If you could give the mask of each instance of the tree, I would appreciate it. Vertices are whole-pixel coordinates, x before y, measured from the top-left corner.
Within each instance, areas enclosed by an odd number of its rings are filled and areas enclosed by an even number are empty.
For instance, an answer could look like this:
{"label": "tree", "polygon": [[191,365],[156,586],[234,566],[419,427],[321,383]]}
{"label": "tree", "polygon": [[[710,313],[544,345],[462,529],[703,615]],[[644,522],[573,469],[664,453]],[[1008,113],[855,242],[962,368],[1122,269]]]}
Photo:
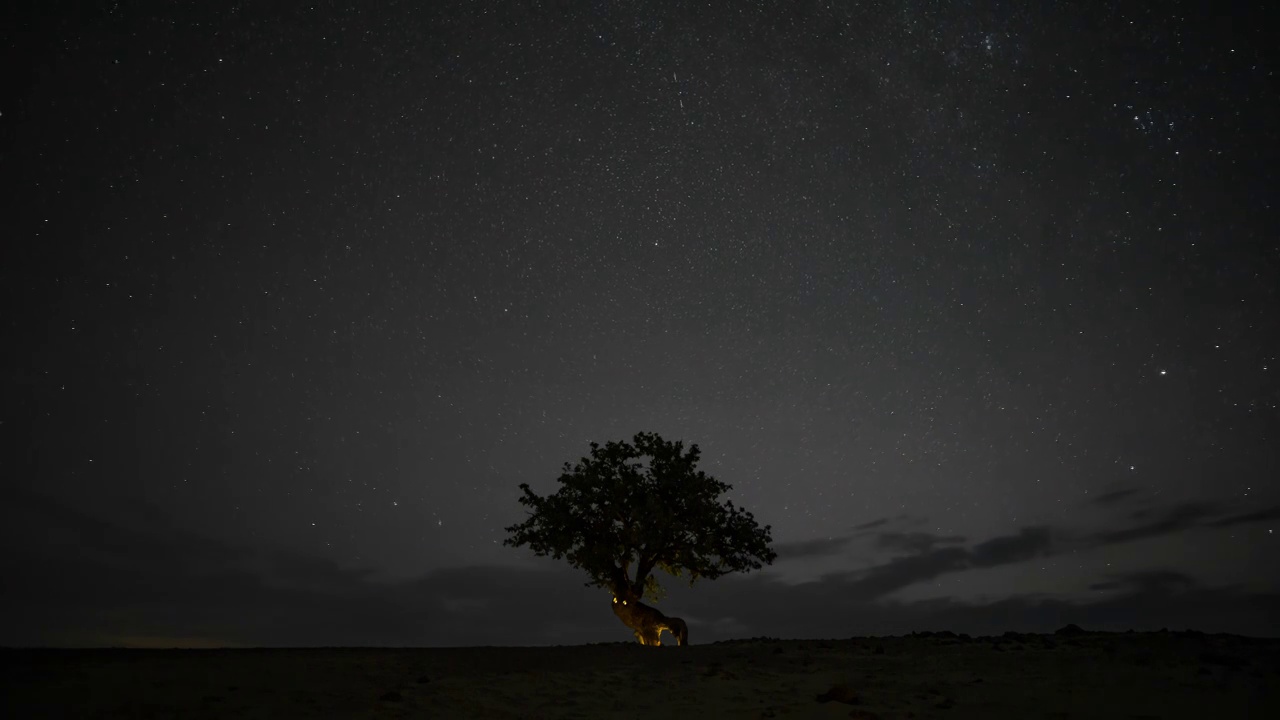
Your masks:
{"label": "tree", "polygon": [[[691,587],[699,578],[714,579],[731,572],[758,569],[776,559],[768,524],[760,529],[751,513],[717,499],[732,487],[695,468],[701,454],[696,443],[686,451],[682,441],[666,442],[656,433],[637,433],[631,442],[590,443],[591,453],[573,465],[565,462],[558,492],[541,498],[522,482],[520,503],[532,509],[525,521],[504,529],[510,534],[503,545],[529,547],[538,555],[567,560],[571,566],[584,570],[591,580],[584,584],[608,589],[614,595],[615,611],[644,644],[657,644],[653,624],[669,619],[639,602],[642,597],[657,601],[665,594],[652,572],[657,568],[674,577],[686,576]],[[641,608],[634,613],[618,612],[621,605]]]}

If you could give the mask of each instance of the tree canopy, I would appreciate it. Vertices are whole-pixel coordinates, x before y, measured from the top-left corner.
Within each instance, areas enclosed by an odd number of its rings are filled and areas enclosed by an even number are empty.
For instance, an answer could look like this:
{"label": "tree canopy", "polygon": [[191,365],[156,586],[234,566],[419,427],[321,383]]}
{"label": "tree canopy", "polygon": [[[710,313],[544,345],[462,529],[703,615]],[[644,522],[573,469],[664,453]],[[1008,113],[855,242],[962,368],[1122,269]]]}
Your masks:
{"label": "tree canopy", "polygon": [[687,577],[690,585],[700,578],[714,579],[730,572],[758,569],[777,558],[771,547],[770,525],[759,527],[751,513],[718,498],[732,487],[695,468],[700,456],[699,446],[665,441],[656,433],[637,433],[631,442],[590,443],[590,457],[582,457],[576,464],[564,463],[557,493],[542,498],[522,482],[519,503],[531,508],[525,521],[504,529],[510,534],[503,545],[516,547],[528,545],[537,555],[566,560],[589,574],[588,586],[608,587],[617,595],[628,593],[658,601],[664,591],[651,573],[656,567],[675,577]]}

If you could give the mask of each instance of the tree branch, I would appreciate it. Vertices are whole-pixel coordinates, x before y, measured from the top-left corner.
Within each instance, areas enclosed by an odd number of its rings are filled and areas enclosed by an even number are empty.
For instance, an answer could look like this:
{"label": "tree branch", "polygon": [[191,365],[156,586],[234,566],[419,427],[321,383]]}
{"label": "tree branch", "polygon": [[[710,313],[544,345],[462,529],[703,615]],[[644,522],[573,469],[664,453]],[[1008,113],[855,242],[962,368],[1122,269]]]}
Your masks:
{"label": "tree branch", "polygon": [[637,587],[642,588],[646,579],[653,570],[658,560],[662,555],[665,550],[665,546],[655,551],[641,555],[639,561],[637,568],[637,575],[635,581]]}
{"label": "tree branch", "polygon": [[627,577],[625,564],[621,567],[614,565],[611,572],[612,578],[611,578],[613,586],[611,589],[615,594],[621,594],[621,590],[630,586]]}

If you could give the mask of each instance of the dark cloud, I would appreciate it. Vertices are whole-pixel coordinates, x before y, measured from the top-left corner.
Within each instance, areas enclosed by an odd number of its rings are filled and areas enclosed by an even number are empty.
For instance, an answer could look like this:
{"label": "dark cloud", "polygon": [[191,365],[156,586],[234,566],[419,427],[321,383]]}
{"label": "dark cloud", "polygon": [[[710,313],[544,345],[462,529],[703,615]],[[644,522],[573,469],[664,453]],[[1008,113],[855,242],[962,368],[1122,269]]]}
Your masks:
{"label": "dark cloud", "polygon": [[1183,573],[1169,570],[1151,570],[1110,575],[1113,579],[1108,583],[1098,583],[1110,585],[1105,589],[1125,589],[1136,595],[1152,595],[1167,596],[1196,589],[1199,584],[1191,577]]}
{"label": "dark cloud", "polygon": [[[916,584],[930,582],[943,575],[975,568],[988,568],[1014,564],[1073,550],[1119,543],[1177,532],[1200,524],[1203,519],[1219,512],[1218,508],[1204,504],[1187,504],[1166,509],[1156,520],[1086,537],[1083,543],[1055,543],[1055,536],[1067,536],[1043,526],[1023,528],[1014,534],[992,538],[967,549],[958,547],[938,547],[964,541],[959,536],[938,536],[927,533],[879,532],[875,542],[879,549],[907,550],[912,553],[866,570],[829,574],[819,582],[839,586],[842,595],[858,602],[873,602]],[[1153,583],[1163,583],[1162,590],[1188,583],[1186,577],[1168,573],[1152,572],[1125,576],[1122,580],[1096,583],[1091,589],[1098,590],[1126,587],[1135,592],[1147,592]],[[1265,511],[1246,516],[1251,520],[1263,519]]]}
{"label": "dark cloud", "polygon": [[1132,527],[1117,529],[1095,534],[1091,539],[1095,544],[1114,544],[1161,536],[1199,527],[1218,528],[1264,520],[1280,518],[1280,509],[1269,507],[1265,510],[1226,516],[1226,518],[1212,519],[1216,515],[1221,515],[1225,508],[1210,502],[1186,502],[1175,506],[1131,511],[1128,518],[1139,522]]}
{"label": "dark cloud", "polygon": [[877,539],[878,547],[913,550],[915,554],[899,557],[866,570],[828,574],[821,581],[840,584],[842,595],[861,602],[872,602],[912,585],[933,580],[942,575],[978,567],[985,568],[1020,562],[1052,552],[1050,533],[1046,528],[1024,528],[1014,535],[997,537],[978,544],[971,549],[959,547],[936,547],[962,542],[963,538],[955,536],[937,536],[926,533],[880,533]]}
{"label": "dark cloud", "polygon": [[1092,505],[1114,505],[1133,496],[1140,491],[1135,488],[1123,488],[1103,493],[1088,499],[1087,504]]}
{"label": "dark cloud", "polygon": [[[143,500],[118,498],[118,505],[110,509],[119,519],[110,521],[42,494],[15,485],[6,488],[0,496],[2,531],[20,538],[19,529],[42,531],[37,536],[47,542],[23,545],[26,551],[37,552],[43,547],[58,548],[70,543],[78,546],[80,554],[98,558],[109,564],[128,564],[132,558],[147,557],[176,566],[194,562],[196,566],[230,564],[242,558],[241,553],[225,545],[171,525],[164,515]],[[168,542],[156,543],[156,534],[162,534]]]}
{"label": "dark cloud", "polygon": [[[602,592],[586,588],[578,574],[526,568],[458,568],[433,572],[408,582],[377,582],[369,572],[287,552],[235,547],[172,527],[124,528],[39,495],[9,496],[5,520],[21,515],[34,519],[53,534],[87,541],[45,546],[40,553],[0,556],[0,570],[6,578],[6,591],[0,599],[0,613],[12,620],[0,628],[0,645],[99,645],[144,640],[150,644],[196,637],[203,643],[244,646],[549,644],[585,642],[599,634],[612,616],[605,612],[593,623],[589,607],[608,607]],[[12,532],[13,524],[6,522],[3,532]]]}
{"label": "dark cloud", "polygon": [[1007,630],[1047,633],[1071,621],[1091,629],[1119,631],[1192,628],[1204,631],[1273,636],[1280,632],[1280,595],[1274,592],[1250,593],[1233,587],[1207,588],[1176,572],[1154,572],[1115,577],[1113,591],[1072,601],[1025,594],[989,603],[969,603],[948,599],[914,602],[873,601],[848,593],[848,583],[834,575],[817,582],[790,586],[751,576],[729,577],[703,587],[672,591],[671,612],[679,611],[697,619],[697,638],[715,639],[720,627],[737,627],[739,636],[766,635],[781,637],[843,637],[855,635],[899,634],[917,630],[950,630],[975,634],[997,634]]}
{"label": "dark cloud", "polygon": [[1050,531],[1044,527],[1022,528],[1016,535],[998,537],[981,543],[974,547],[969,556],[972,565],[976,567],[991,567],[1025,561],[1040,556],[1052,553]]}
{"label": "dark cloud", "polygon": [[940,536],[925,532],[883,532],[876,535],[875,542],[875,547],[884,550],[906,551],[913,553],[925,553],[933,550],[936,546],[963,543],[966,539],[961,536]]}
{"label": "dark cloud", "polygon": [[1254,512],[1232,515],[1207,522],[1206,525],[1213,527],[1224,527],[1265,521],[1280,520],[1280,506],[1275,506]]}
{"label": "dark cloud", "polygon": [[[25,524],[40,526],[57,540],[26,554],[0,556],[7,591],[0,597],[0,645],[198,644],[256,646],[366,645],[383,646],[538,645],[628,640],[629,635],[608,611],[605,592],[584,586],[584,576],[563,564],[537,558],[524,567],[471,566],[438,570],[407,581],[380,582],[367,572],[295,554],[223,544],[152,518],[152,527],[122,527],[42,496],[6,494],[1,517],[5,542]],[[1184,574],[1158,570],[1102,577],[1092,588],[1100,596],[1076,602],[1022,595],[991,603],[970,604],[952,600],[903,603],[887,599],[894,592],[948,573],[1018,563],[1054,551],[1052,531],[1036,526],[964,548],[943,537],[915,544],[922,551],[860,571],[828,574],[816,581],[792,586],[765,575],[732,576],[694,586],[667,579],[663,609],[689,621],[695,642],[759,635],[810,637],[892,634],[924,629],[950,629],[960,632],[1047,631],[1069,622],[1101,629],[1156,629],[1163,626],[1255,634],[1280,632],[1280,597],[1228,588],[1205,588]],[[834,539],[806,545],[812,556],[839,543]],[[1169,512],[1174,519],[1201,514]]]}
{"label": "dark cloud", "polygon": [[852,601],[870,602],[917,583],[933,579],[943,574],[964,569],[967,565],[969,554],[964,548],[943,548],[911,556],[902,557],[864,571],[836,573],[825,576],[821,581],[840,585],[840,592]]}
{"label": "dark cloud", "polygon": [[774,548],[778,555],[779,559],[798,559],[812,557],[823,557],[837,554],[846,547],[851,538],[845,536],[775,544]]}
{"label": "dark cloud", "polygon": [[871,529],[885,525],[890,522],[890,518],[881,518],[869,522],[858,525],[853,528],[856,531],[862,531]]}

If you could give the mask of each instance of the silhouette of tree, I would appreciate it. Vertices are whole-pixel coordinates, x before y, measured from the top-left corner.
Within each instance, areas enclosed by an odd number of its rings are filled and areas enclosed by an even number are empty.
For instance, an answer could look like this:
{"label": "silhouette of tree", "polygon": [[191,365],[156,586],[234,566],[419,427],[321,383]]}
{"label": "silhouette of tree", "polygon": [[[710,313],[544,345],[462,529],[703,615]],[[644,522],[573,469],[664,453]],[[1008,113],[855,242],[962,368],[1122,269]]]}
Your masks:
{"label": "silhouette of tree", "polygon": [[[657,622],[668,619],[638,601],[642,598],[660,600],[664,592],[652,572],[656,567],[675,577],[687,577],[691,586],[700,578],[714,579],[730,572],[758,569],[777,558],[770,546],[770,526],[759,527],[751,513],[717,499],[732,487],[695,468],[701,454],[696,444],[685,450],[683,442],[667,442],[655,433],[637,433],[631,442],[590,443],[590,457],[582,457],[577,464],[564,463],[558,492],[541,498],[524,482],[519,503],[531,508],[525,521],[504,529],[511,535],[503,543],[513,547],[528,546],[538,555],[564,559],[590,576],[586,585],[606,588],[614,594],[615,611],[644,644],[652,627],[638,627],[646,621]],[[620,605],[640,608],[635,615],[619,611]]]}

